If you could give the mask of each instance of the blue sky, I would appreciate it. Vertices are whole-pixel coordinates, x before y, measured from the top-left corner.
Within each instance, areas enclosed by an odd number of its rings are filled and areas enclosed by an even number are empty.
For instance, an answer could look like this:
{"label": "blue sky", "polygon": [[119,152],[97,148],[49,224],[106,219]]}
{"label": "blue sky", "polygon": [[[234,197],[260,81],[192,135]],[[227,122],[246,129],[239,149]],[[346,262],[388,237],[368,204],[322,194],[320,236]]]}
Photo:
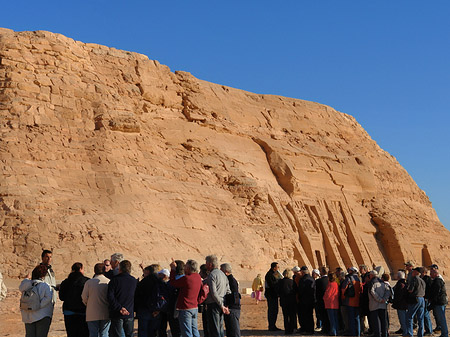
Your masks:
{"label": "blue sky", "polygon": [[198,78],[258,93],[275,94],[319,102],[354,116],[382,148],[396,157],[430,198],[442,223],[450,230],[450,209],[449,205],[450,175],[448,168],[450,161],[448,133],[450,126],[450,1],[322,1],[318,0],[272,1],[114,1],[9,1],[2,4],[3,15],[0,26],[16,30],[49,30],[85,42],[91,42],[142,53],[167,65],[173,70],[189,71]]}

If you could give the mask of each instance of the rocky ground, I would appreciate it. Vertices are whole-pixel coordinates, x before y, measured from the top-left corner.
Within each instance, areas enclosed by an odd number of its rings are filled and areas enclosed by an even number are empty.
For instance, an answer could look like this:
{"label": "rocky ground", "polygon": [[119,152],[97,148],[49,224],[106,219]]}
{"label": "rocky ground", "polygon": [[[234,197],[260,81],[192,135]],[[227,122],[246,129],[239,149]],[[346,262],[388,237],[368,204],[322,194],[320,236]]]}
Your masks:
{"label": "rocky ground", "polygon": [[[242,300],[241,325],[241,332],[243,336],[279,336],[284,335],[284,331],[276,332],[268,332],[266,319],[267,315],[267,306],[264,300],[257,305],[249,295],[244,295]],[[0,325],[0,336],[17,337],[25,335],[24,325],[21,321],[19,306],[19,291],[10,288],[7,298],[2,302],[0,302],[0,317],[2,317],[2,321]],[[54,314],[49,336],[66,336],[61,306],[62,302],[58,301]],[[398,319],[395,311],[391,307],[389,310],[391,324],[390,329],[391,333],[399,329]],[[280,310],[277,326],[283,329],[283,318]],[[450,316],[447,310],[447,321],[449,321]],[[201,320],[198,321],[201,329]]]}

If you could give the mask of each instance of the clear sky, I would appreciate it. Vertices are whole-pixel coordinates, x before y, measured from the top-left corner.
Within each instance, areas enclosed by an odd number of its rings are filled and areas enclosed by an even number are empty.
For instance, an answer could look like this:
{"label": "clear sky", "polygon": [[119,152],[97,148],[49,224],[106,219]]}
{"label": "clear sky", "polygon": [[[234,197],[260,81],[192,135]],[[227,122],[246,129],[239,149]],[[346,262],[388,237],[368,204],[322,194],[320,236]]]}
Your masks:
{"label": "clear sky", "polygon": [[450,1],[401,1],[341,1],[301,0],[267,1],[263,0],[217,1],[186,0],[174,1],[107,1],[101,0],[47,1],[3,1],[0,26],[18,31],[27,30],[46,30],[62,34],[75,39],[142,53],[167,65],[173,70],[184,70],[201,79],[258,93],[282,95],[319,102],[354,116],[382,148],[396,157],[430,198],[442,223],[450,230],[450,207],[449,203],[450,175],[448,168],[450,163],[449,135],[450,125]]}

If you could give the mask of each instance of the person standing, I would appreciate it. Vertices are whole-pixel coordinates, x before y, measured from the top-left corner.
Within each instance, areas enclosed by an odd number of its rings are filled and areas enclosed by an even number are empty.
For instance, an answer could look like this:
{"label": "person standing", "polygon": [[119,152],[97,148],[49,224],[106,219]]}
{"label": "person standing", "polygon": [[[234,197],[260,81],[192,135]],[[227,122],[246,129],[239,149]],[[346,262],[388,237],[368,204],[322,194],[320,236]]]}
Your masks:
{"label": "person standing", "polygon": [[31,279],[27,278],[22,281],[18,289],[23,293],[35,286],[39,297],[39,303],[40,301],[39,309],[35,310],[31,310],[21,309],[22,320],[25,324],[26,337],[47,337],[52,319],[54,306],[53,293],[54,291],[44,280],[47,274],[47,267],[42,264],[34,268],[31,275]]}
{"label": "person standing", "polygon": [[86,281],[81,296],[82,300],[86,307],[86,319],[89,331],[89,337],[108,337],[110,325],[110,321],[109,317],[107,295],[109,279],[104,276],[105,267],[103,263],[97,263],[94,267],[94,277],[91,279]]}
{"label": "person standing", "polygon": [[240,328],[240,323],[241,303],[240,305],[241,296],[239,292],[239,285],[237,281],[232,274],[232,269],[230,264],[225,263],[220,266],[221,271],[227,276],[230,288],[231,293],[225,296],[225,302],[228,308],[230,313],[224,317],[226,332],[226,337],[241,337]]}
{"label": "person standing", "polygon": [[330,272],[328,274],[328,283],[325,292],[323,296],[324,306],[327,312],[330,324],[329,333],[330,336],[337,336],[339,329],[339,299],[340,295],[339,286],[337,283],[334,273]]}
{"label": "person standing", "polygon": [[85,337],[89,336],[89,332],[86,321],[86,307],[82,301],[81,295],[85,284],[88,278],[84,276],[84,271],[82,263],[76,261],[71,268],[71,272],[68,277],[60,284],[59,297],[63,302],[63,307],[64,321],[67,334],[67,337]]}
{"label": "person standing", "polygon": [[110,270],[105,273],[104,275],[109,279],[110,279],[115,276],[116,276],[120,273],[119,266],[120,262],[124,260],[123,254],[119,253],[115,253],[111,255],[110,264]]}
{"label": "person standing", "polygon": [[[425,294],[424,298],[425,304],[425,308],[429,308],[429,294],[432,281],[431,277],[427,274],[427,269],[424,267],[420,267],[420,277],[424,281],[426,286],[425,289]],[[432,335],[433,331],[431,319],[429,310],[425,309],[424,314],[424,336],[428,336]]]}
{"label": "person standing", "polygon": [[389,285],[380,279],[378,278],[378,274],[375,270],[371,272],[371,279],[373,279],[372,286],[370,290],[369,297],[369,305],[370,315],[372,323],[374,330],[374,337],[387,337],[388,330],[387,323],[387,302],[391,295],[391,290]]}
{"label": "person standing", "polygon": [[407,305],[408,307],[407,299],[408,295],[405,273],[402,269],[397,272],[397,278],[398,280],[396,284],[393,289],[394,293],[392,307],[397,310],[397,313],[400,325],[400,329],[394,333],[405,336],[407,330],[406,323]]}
{"label": "person standing", "polygon": [[45,275],[44,282],[48,284],[52,289],[53,303],[56,303],[57,297],[57,292],[58,288],[57,287],[55,273],[53,269],[51,264],[52,260],[52,251],[48,250],[44,250],[41,254],[41,261],[42,259],[41,265],[45,266],[47,270],[47,274]]}
{"label": "person standing", "polygon": [[345,278],[341,287],[342,291],[341,295],[343,300],[341,305],[346,306],[347,310],[348,331],[351,336],[360,336],[360,321],[359,312],[361,289],[361,283],[359,279],[357,274],[358,270],[356,267],[349,267],[348,270],[348,274]]}
{"label": "person standing", "polygon": [[219,266],[217,257],[214,255],[210,255],[205,258],[206,262],[206,266],[209,273],[207,281],[207,285],[209,286],[209,292],[205,302],[207,306],[207,314],[208,322],[207,324],[209,337],[224,337],[224,314],[230,314],[229,310],[224,303],[224,298],[226,295],[231,293],[228,280],[225,274],[218,269]]}
{"label": "person standing", "polygon": [[313,314],[315,302],[316,301],[315,296],[316,291],[314,278],[309,274],[309,270],[305,265],[300,268],[302,276],[300,279],[297,290],[297,296],[298,310],[301,322],[300,323],[300,332],[303,334],[314,335],[314,323]]}
{"label": "person standing", "polygon": [[173,259],[171,263],[170,281],[173,287],[181,289],[180,290],[177,301],[176,308],[178,311],[178,318],[180,326],[181,336],[184,337],[200,337],[197,324],[198,316],[198,298],[202,285],[202,281],[201,277],[198,273],[198,265],[196,261],[192,260],[187,261],[184,267],[184,276],[176,280],[176,263]]}
{"label": "person standing", "polygon": [[329,328],[330,328],[330,324],[326,309],[325,309],[323,297],[329,281],[328,274],[328,270],[324,265],[320,271],[322,276],[315,280],[316,286],[316,306],[315,308],[317,317],[320,317],[320,321],[322,322],[320,331],[323,333],[328,334]]}
{"label": "person standing", "polygon": [[277,284],[278,289],[278,293],[280,297],[280,303],[282,310],[284,322],[285,335],[293,334],[297,327],[296,308],[296,295],[295,297],[293,274],[292,270],[285,269],[283,273],[284,278],[280,280]]}
{"label": "person standing", "polygon": [[257,275],[253,281],[252,286],[252,291],[254,292],[255,296],[256,304],[258,304],[262,299],[262,293],[264,289],[264,284],[261,277],[261,274],[257,274]]}
{"label": "person standing", "polygon": [[268,331],[277,331],[281,330],[276,325],[279,307],[278,306],[277,281],[278,282],[280,278],[278,270],[279,267],[277,262],[272,262],[271,265],[270,270],[266,273],[265,278],[265,296],[267,300],[268,312]]}
{"label": "person standing", "polygon": [[429,299],[436,321],[437,325],[441,327],[441,333],[440,337],[448,337],[448,328],[446,320],[445,310],[448,303],[448,299],[446,291],[445,283],[443,279],[440,275],[437,269],[431,269],[430,274],[432,281],[430,289],[430,295]]}
{"label": "person standing", "polygon": [[110,333],[109,332],[110,337],[120,337],[124,335],[127,337],[133,336],[134,310],[134,296],[137,283],[137,279],[130,275],[131,271],[131,264],[129,260],[124,260],[119,263],[119,274],[111,279],[108,285],[108,289],[107,296],[109,304],[109,312],[111,320]]}
{"label": "person standing", "polygon": [[419,277],[420,273],[420,268],[418,267],[413,269],[412,268],[410,282],[407,281],[408,297],[407,322],[407,329],[406,336],[413,337],[413,319],[416,314],[417,316],[418,324],[417,337],[423,337],[424,331],[424,317],[425,303],[424,299],[426,286],[424,281]]}

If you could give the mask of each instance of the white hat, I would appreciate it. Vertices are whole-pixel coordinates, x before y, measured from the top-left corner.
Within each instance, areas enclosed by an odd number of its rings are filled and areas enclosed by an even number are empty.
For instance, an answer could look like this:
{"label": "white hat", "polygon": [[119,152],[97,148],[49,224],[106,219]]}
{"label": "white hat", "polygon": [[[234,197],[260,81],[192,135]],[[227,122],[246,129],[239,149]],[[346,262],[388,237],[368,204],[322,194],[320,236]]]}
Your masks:
{"label": "white hat", "polygon": [[319,270],[317,269],[313,269],[312,272],[312,274],[317,274],[319,277],[321,275]]}
{"label": "white hat", "polygon": [[300,270],[301,269],[297,266],[296,266],[292,268],[292,271],[295,272],[299,272]]}
{"label": "white hat", "polygon": [[356,273],[358,272],[358,269],[355,267],[351,267],[348,269]]}
{"label": "white hat", "polygon": [[168,269],[163,269],[157,273],[159,274],[163,274],[168,277],[170,277],[170,273]]}

